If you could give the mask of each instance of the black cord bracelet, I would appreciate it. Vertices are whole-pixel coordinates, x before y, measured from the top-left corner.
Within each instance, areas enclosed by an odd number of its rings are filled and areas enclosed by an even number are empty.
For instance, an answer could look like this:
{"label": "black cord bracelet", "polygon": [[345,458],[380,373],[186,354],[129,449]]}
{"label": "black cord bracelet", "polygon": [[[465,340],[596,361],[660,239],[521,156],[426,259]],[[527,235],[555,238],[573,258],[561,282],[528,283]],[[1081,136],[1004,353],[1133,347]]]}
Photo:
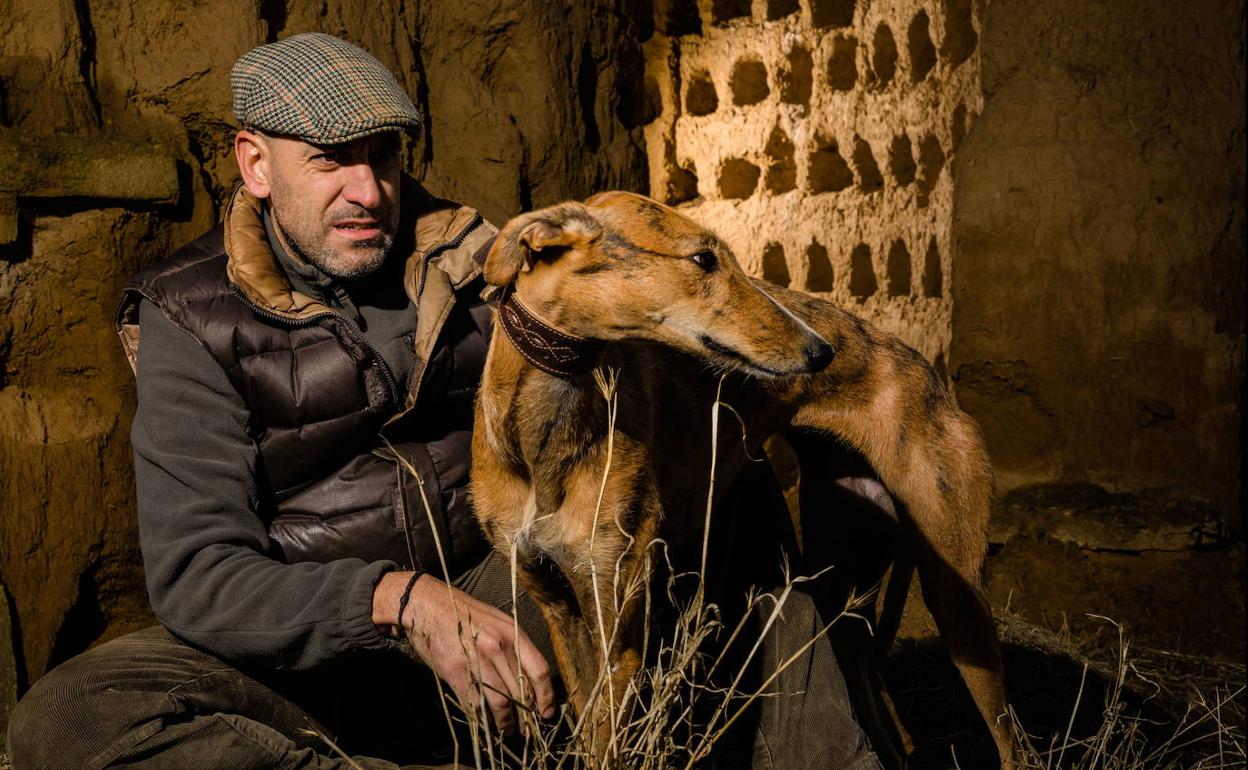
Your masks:
{"label": "black cord bracelet", "polygon": [[411,576],[400,599],[396,621],[401,632],[406,632],[403,622],[403,616],[410,599],[410,593],[415,583],[424,573],[422,570],[416,569]]}

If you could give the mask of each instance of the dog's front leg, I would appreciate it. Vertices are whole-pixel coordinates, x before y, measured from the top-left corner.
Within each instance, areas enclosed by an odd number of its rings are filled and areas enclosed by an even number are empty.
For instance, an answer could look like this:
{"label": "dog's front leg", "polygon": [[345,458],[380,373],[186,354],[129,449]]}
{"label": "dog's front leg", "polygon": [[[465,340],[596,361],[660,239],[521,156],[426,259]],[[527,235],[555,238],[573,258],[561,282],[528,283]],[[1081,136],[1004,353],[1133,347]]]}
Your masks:
{"label": "dog's front leg", "polygon": [[557,560],[546,554],[527,556],[517,561],[516,566],[518,582],[538,606],[547,625],[555,658],[554,662],[574,710],[581,713],[589,693],[593,688],[596,672],[585,665],[586,661],[596,661],[596,650],[582,620],[580,606],[571,581]]}
{"label": "dog's front leg", "polygon": [[617,733],[637,699],[635,678],[643,663],[645,593],[652,573],[647,551],[657,532],[658,514],[657,493],[650,493],[624,516],[613,510],[603,511],[595,537],[565,544],[564,552],[571,561],[563,566],[579,609],[579,621],[561,629],[568,648],[576,658],[570,662],[581,687],[577,697],[571,698],[582,719],[591,752],[604,767],[618,765],[620,746]]}
{"label": "dog's front leg", "polygon": [[[538,605],[548,626],[556,664],[588,750],[602,766],[611,766],[613,726],[619,723],[618,710],[631,681],[641,664],[638,636],[643,602],[635,600],[621,602],[613,586],[615,575],[587,567],[587,550],[559,547],[535,557],[527,557],[517,564],[519,582]],[[596,592],[590,575],[599,577]],[[631,565],[634,560],[626,557],[622,564]],[[632,571],[628,566],[621,573]]]}
{"label": "dog's front leg", "polygon": [[576,622],[564,624],[559,633],[572,657],[568,664],[561,663],[560,668],[572,668],[578,683],[578,691],[569,697],[581,718],[591,753],[607,766],[619,749],[613,739],[616,728],[624,720],[622,712],[630,701],[629,690],[642,662],[641,641],[643,601],[634,587],[643,576],[638,573],[639,560],[629,554],[619,561],[620,569],[615,569],[617,558],[601,558],[593,570],[588,569],[584,560],[569,574],[569,581],[576,595],[578,610]]}

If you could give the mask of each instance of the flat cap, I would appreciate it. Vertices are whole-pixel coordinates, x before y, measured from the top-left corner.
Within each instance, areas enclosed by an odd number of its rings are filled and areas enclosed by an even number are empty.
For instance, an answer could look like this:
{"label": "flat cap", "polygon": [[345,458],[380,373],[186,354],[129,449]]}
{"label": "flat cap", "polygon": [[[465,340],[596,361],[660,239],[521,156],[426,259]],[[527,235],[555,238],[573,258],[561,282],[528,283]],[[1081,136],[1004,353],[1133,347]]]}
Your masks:
{"label": "flat cap", "polygon": [[231,72],[234,116],[243,126],[269,133],[296,137],[311,143],[325,145],[339,144],[384,131],[400,129],[420,131],[421,115],[390,71],[375,58],[358,47],[333,36],[319,33],[304,33],[252,49],[237,60]]}

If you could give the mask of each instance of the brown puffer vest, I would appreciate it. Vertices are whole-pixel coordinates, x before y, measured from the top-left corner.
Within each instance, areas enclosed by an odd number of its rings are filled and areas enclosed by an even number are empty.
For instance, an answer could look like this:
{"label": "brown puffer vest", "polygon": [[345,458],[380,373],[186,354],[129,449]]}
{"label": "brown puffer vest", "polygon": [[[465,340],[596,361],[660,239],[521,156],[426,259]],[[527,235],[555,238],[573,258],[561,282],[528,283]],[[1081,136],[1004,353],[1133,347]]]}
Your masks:
{"label": "brown puffer vest", "polygon": [[146,298],[208,350],[225,371],[251,413],[248,430],[259,451],[260,514],[283,560],[323,562],[346,557],[392,561],[442,574],[439,543],[452,576],[479,560],[486,546],[472,514],[467,488],[473,403],[484,362],[491,322],[479,262],[496,232],[475,210],[435,198],[405,177],[402,198],[405,213],[392,254],[408,253],[403,286],[417,308],[417,326],[411,337],[416,359],[404,394],[386,365],[351,322],[330,308],[292,289],[267,243],[259,202],[239,187],[220,226],[170,257],[135,276],[125,289],[117,326],[132,367],[137,362],[139,302]]}

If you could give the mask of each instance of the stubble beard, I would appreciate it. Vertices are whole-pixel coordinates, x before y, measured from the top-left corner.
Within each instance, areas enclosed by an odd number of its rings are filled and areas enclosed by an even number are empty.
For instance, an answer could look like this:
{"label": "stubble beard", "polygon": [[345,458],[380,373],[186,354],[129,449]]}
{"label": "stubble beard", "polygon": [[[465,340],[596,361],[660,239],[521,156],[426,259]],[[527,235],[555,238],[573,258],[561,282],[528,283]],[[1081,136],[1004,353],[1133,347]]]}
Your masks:
{"label": "stubble beard", "polygon": [[314,266],[327,275],[340,280],[354,280],[367,276],[381,267],[393,245],[394,236],[386,231],[395,229],[384,212],[372,212],[360,207],[350,207],[337,211],[332,210],[325,214],[325,222],[332,223],[358,217],[378,217],[383,232],[372,238],[356,241],[350,248],[350,253],[344,254],[333,248],[326,241],[328,236],[318,228],[323,224],[316,212],[307,211],[302,208],[283,181],[275,178],[270,201],[273,223],[288,247],[298,259]]}

